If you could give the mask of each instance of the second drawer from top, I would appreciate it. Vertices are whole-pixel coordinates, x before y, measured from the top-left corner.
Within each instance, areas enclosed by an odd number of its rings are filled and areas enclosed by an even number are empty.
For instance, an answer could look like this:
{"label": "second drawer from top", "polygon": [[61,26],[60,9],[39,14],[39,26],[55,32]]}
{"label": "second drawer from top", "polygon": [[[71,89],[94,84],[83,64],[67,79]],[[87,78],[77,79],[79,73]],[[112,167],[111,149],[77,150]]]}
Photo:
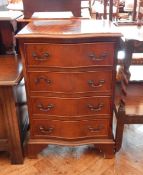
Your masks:
{"label": "second drawer from top", "polygon": [[57,72],[37,71],[29,71],[28,74],[28,85],[30,89],[30,91],[47,92],[53,92],[69,94],[78,93],[94,92],[111,93],[112,91],[112,79],[113,74],[111,70],[98,70],[94,71],[88,71],[80,72],[82,71],[70,72],[69,71],[63,72]]}

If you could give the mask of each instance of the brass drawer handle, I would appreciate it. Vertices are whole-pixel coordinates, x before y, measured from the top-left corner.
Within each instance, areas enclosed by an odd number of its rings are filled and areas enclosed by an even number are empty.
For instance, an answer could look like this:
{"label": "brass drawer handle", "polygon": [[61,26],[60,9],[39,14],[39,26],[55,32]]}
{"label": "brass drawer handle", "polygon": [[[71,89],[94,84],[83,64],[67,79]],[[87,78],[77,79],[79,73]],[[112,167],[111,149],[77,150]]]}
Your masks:
{"label": "brass drawer handle", "polygon": [[38,104],[37,107],[40,111],[47,112],[53,109],[54,107],[54,105],[52,104],[48,104],[46,107],[41,104]]}
{"label": "brass drawer handle", "polygon": [[39,56],[34,52],[33,51],[32,56],[33,58],[38,61],[43,61],[48,59],[50,55],[49,54],[48,52],[43,53],[43,55]]}
{"label": "brass drawer handle", "polygon": [[103,126],[101,125],[97,126],[96,128],[89,126],[88,127],[89,131],[92,132],[99,132],[102,128],[103,130]]}
{"label": "brass drawer handle", "polygon": [[108,55],[108,54],[109,53],[105,52],[103,53],[99,56],[95,56],[97,55],[94,53],[89,54],[89,58],[90,57],[92,61],[101,61],[105,59]]}
{"label": "brass drawer handle", "polygon": [[54,128],[50,127],[46,128],[46,129],[42,126],[39,127],[41,133],[44,134],[48,134],[52,133]]}
{"label": "brass drawer handle", "polygon": [[96,112],[101,111],[104,105],[103,104],[99,104],[96,106],[89,104],[87,105],[90,110],[91,111],[95,111]]}
{"label": "brass drawer handle", "polygon": [[36,78],[35,77],[34,83],[35,81],[35,84],[41,83],[39,82],[43,80],[45,83],[50,84],[51,84],[51,79],[50,81],[47,77],[41,76]]}
{"label": "brass drawer handle", "polygon": [[102,87],[105,82],[105,80],[99,80],[99,82],[97,84],[93,81],[95,80],[88,80],[88,85],[94,88]]}

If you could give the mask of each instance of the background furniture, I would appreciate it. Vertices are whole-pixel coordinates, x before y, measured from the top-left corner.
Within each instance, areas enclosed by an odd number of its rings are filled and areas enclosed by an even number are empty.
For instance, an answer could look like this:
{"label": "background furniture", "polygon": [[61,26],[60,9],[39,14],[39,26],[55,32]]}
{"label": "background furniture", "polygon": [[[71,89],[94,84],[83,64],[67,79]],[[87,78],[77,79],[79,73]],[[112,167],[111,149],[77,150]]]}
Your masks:
{"label": "background furniture", "polygon": [[16,19],[22,15],[22,12],[18,11],[0,11],[0,55],[7,54],[15,54],[16,44],[14,37],[15,33],[17,30],[17,24]]}
{"label": "background furniture", "polygon": [[[30,3],[29,1],[27,2],[26,3],[24,11],[24,15],[17,19],[18,28],[18,32],[21,29],[32,20],[38,19],[40,20],[44,19],[48,19],[53,20],[61,18],[61,19],[72,18],[85,18],[89,19],[90,17],[89,9],[90,7],[90,0],[85,0],[83,1],[79,0],[75,1],[71,0],[66,1],[66,2],[68,5],[65,4],[64,0],[59,0],[61,1],[45,1],[44,6],[42,5],[40,1],[35,1],[36,3],[30,8],[34,11],[30,11],[28,3]],[[38,5],[40,2],[41,6]],[[23,3],[25,3],[24,1]]]}
{"label": "background furniture", "polygon": [[49,20],[62,19],[75,18],[72,13],[73,12],[65,11],[66,12],[60,11],[62,12],[34,12],[30,18],[25,19],[24,16],[19,16],[21,17],[17,18],[16,22],[17,20],[18,31],[19,31],[26,25],[30,22],[34,20]]}
{"label": "background furniture", "polygon": [[12,164],[19,164],[23,163],[23,144],[26,133],[28,126],[28,117],[26,103],[26,99],[24,99],[25,95],[25,89],[24,84],[20,81],[23,77],[22,70],[22,66],[20,60],[16,54],[16,42],[14,38],[15,33],[17,30],[17,24],[16,19],[23,14],[19,11],[0,11],[0,151],[5,151],[9,152]]}
{"label": "background furniture", "polygon": [[39,151],[40,151],[49,144],[72,145],[93,144],[104,152],[105,158],[111,158],[114,154],[114,147],[115,143],[112,133],[112,128],[113,106],[116,66],[116,56],[119,39],[121,35],[120,33],[116,31],[116,27],[110,24],[109,22],[83,19],[70,19],[66,20],[59,20],[35,21],[30,23],[16,36],[19,40],[24,69],[24,76],[26,81],[26,85],[28,102],[28,108],[30,119],[30,137],[28,143],[28,153],[29,157],[35,157]]}
{"label": "background furniture", "polygon": [[[121,97],[119,106],[116,112],[117,119],[118,121],[116,133],[116,142],[117,146],[116,147],[118,151],[121,148],[122,142],[124,125],[127,124],[143,124],[143,115],[140,113],[128,113],[126,107],[126,100],[128,93],[128,86],[131,74],[129,69],[131,65],[134,61],[133,54],[136,53],[143,53],[143,27],[141,26],[139,27],[136,25],[128,26],[119,26],[120,31],[123,33],[125,40],[125,54],[126,52],[125,58],[123,62],[123,66],[121,70],[122,77],[121,84]],[[141,58],[139,59],[140,63],[137,65],[142,64],[143,59]],[[142,76],[142,72],[138,72],[138,76]],[[136,99],[137,98],[133,99],[136,100]]]}
{"label": "background furniture", "polygon": [[34,12],[55,11],[70,11],[72,12],[74,16],[79,17],[81,16],[81,0],[57,0],[59,1],[55,0],[34,0],[34,3],[30,3],[32,2],[28,0],[23,0],[24,16],[24,18],[30,18]]}
{"label": "background furniture", "polygon": [[22,69],[21,65],[19,61],[15,56],[3,55],[4,56],[0,56],[0,151],[5,151],[9,152],[12,165],[13,164],[19,164],[23,163],[23,150],[22,146],[25,135],[25,133],[27,129],[28,121],[28,116],[26,110],[26,106],[24,105],[18,106],[23,103],[23,94],[24,96],[23,86],[21,86],[20,82],[23,76],[22,75]]}
{"label": "background furniture", "polygon": [[[139,1],[139,7],[137,12],[137,0],[134,0],[133,13],[132,17],[132,21],[129,21],[129,23],[118,23],[119,30],[120,30],[124,37],[124,44],[125,58],[122,62],[122,66],[120,70],[121,77],[121,97],[120,102],[118,107],[115,111],[117,118],[118,121],[116,133],[116,147],[117,151],[121,148],[122,144],[123,134],[125,124],[143,124],[143,115],[138,111],[134,112],[134,113],[127,111],[126,99],[128,95],[128,85],[130,81],[132,74],[131,72],[130,74],[131,65],[135,65],[134,64],[138,66],[143,64],[143,54],[140,55],[140,53],[143,53],[143,37],[142,16],[142,11],[140,10],[143,5],[141,1]],[[141,71],[140,73],[138,69],[136,69],[137,72],[133,71],[133,73],[138,73],[137,80],[140,76],[142,80],[142,73]],[[137,100],[135,96],[134,100]]]}
{"label": "background furniture", "polygon": [[110,20],[115,19],[118,17],[119,4],[119,0],[102,0],[104,1],[100,0],[91,0],[91,4],[90,2],[91,7],[90,10],[91,16],[97,19],[105,19],[109,18]]}

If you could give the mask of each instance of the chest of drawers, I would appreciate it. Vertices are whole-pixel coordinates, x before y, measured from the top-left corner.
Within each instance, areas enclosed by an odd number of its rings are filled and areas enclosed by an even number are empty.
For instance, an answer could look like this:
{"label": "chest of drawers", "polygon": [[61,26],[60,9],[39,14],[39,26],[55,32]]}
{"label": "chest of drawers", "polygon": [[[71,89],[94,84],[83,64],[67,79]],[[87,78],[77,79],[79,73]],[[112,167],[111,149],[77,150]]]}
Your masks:
{"label": "chest of drawers", "polygon": [[105,157],[112,157],[114,152],[114,139],[112,133],[112,120],[113,114],[114,92],[116,69],[116,57],[118,41],[121,35],[116,30],[112,24],[107,21],[100,21],[80,19],[68,19],[70,20],[46,21],[34,21],[26,26],[17,36],[20,43],[20,47],[24,69],[24,75],[26,84],[29,114],[30,118],[30,137],[28,143],[28,153],[30,157],[34,157],[42,148],[49,144],[72,145],[93,144],[100,147],[103,150]]}

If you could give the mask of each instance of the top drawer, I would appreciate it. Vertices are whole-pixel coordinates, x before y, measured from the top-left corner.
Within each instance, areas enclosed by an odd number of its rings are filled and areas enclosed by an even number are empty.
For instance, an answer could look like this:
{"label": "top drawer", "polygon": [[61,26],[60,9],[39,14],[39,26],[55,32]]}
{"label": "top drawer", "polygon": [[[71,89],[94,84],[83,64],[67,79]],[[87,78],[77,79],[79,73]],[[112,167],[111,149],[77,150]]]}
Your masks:
{"label": "top drawer", "polygon": [[114,44],[110,42],[108,43],[98,42],[100,43],[95,43],[65,44],[59,44],[39,43],[35,43],[37,44],[31,43],[27,43],[25,44],[26,58],[27,64],[30,66],[54,67],[84,67],[98,65],[113,65],[114,51]]}

